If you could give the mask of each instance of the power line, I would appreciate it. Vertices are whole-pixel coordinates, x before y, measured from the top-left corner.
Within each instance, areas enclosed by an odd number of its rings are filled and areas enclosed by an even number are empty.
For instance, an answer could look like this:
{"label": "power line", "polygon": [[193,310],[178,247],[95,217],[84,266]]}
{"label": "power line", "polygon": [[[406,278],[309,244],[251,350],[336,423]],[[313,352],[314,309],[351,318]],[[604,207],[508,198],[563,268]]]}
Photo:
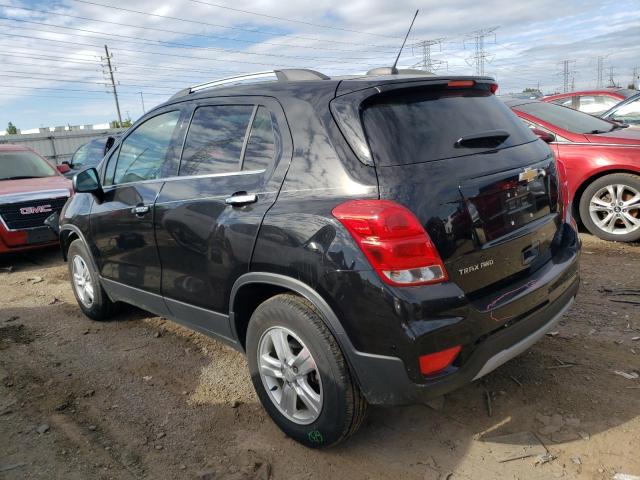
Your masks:
{"label": "power line", "polygon": [[[362,53],[362,50],[342,49],[327,47],[308,45],[302,45],[286,43],[280,43],[257,40],[244,39],[219,35],[196,33],[153,27],[124,23],[76,15],[55,11],[8,5],[0,3],[0,7],[24,10],[39,13],[43,13],[63,17],[95,22],[102,24],[106,24],[140,29],[165,33],[170,33],[178,35],[189,36],[234,42],[238,43],[263,45],[284,46],[296,48],[342,52]],[[353,45],[362,46],[362,44],[350,42],[339,42],[349,45]],[[389,46],[372,45],[373,47],[380,48],[389,49]],[[211,26],[225,28],[234,28],[213,24],[207,24]],[[314,41],[323,42],[333,42],[330,40],[314,39]],[[144,12],[135,12],[137,13],[148,14]],[[105,5],[105,7],[118,8]],[[388,50],[388,54],[394,50]],[[11,19],[17,21],[23,21],[16,19]]]}
{"label": "power line", "polygon": [[[475,54],[467,59],[467,63],[472,66],[475,65],[476,75],[484,76],[485,72],[485,63],[493,60],[494,55],[487,53],[485,49],[485,38],[488,36],[493,36],[495,41],[495,30],[500,27],[495,26],[487,29],[480,29],[466,35],[466,39],[474,39],[475,43]],[[462,44],[466,45],[466,41]]]}
{"label": "power line", "polygon": [[[129,52],[137,54],[144,54],[166,56],[170,57],[185,58],[218,62],[226,62],[266,66],[272,68],[276,66],[282,68],[300,68],[300,66],[284,65],[274,65],[273,63],[255,62],[242,60],[213,58],[209,57],[193,56],[181,54],[175,54],[142,50],[135,50],[117,47],[118,51],[125,52]],[[0,32],[0,35],[10,37],[36,39],[41,41],[58,43],[70,45],[78,45],[77,42],[66,41],[40,37],[26,35],[12,34]],[[103,47],[95,44],[83,43],[83,46],[99,47]],[[331,67],[335,70],[339,69],[352,71],[353,69],[349,68]]]}
{"label": "power line", "polygon": [[189,0],[189,1],[200,4],[242,13],[283,21],[317,27],[348,32],[361,34],[394,39],[401,39],[402,37],[380,34],[333,26],[320,24],[294,19],[287,18],[245,10],[207,2],[200,0]]}
{"label": "power line", "polygon": [[[253,28],[248,28],[216,24],[190,19],[135,10],[117,6],[104,4],[87,0],[69,0],[71,1],[106,8],[149,16],[157,18],[161,18],[202,25],[218,28],[230,29],[252,33],[275,36],[282,36],[282,32],[274,32]],[[293,35],[289,35],[290,38],[297,38],[302,40],[341,44],[354,45],[362,45],[361,43],[347,42],[317,38]],[[389,48],[389,45],[365,45],[367,46],[381,48]]]}
{"label": "power line", "polygon": [[[371,65],[368,63],[358,63],[348,60],[339,60],[331,58],[315,57],[308,57],[260,52],[253,52],[215,47],[194,45],[194,44],[171,42],[140,37],[116,34],[108,34],[98,31],[78,28],[53,25],[45,23],[26,20],[16,20],[9,18],[0,16],[0,20],[16,21],[47,26],[51,27],[88,33],[94,33],[101,36],[91,35],[81,35],[82,38],[94,38],[102,41],[107,40],[125,42],[128,44],[134,44],[174,48],[184,48],[202,50],[212,50],[232,54],[248,55],[264,57],[264,56],[300,60],[330,61],[334,63],[339,63],[365,65]],[[11,28],[27,30],[33,32],[52,33],[51,31],[26,27],[11,26]],[[74,35],[70,33],[62,33],[65,35]],[[363,57],[359,57],[355,59],[368,59]]]}

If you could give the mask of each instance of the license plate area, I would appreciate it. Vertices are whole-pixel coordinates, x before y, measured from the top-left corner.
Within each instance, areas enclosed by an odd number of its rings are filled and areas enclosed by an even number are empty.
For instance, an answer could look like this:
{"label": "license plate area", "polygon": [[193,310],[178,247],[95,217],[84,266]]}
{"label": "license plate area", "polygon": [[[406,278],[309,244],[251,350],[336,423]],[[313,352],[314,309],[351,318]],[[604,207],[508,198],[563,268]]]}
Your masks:
{"label": "license plate area", "polygon": [[45,226],[27,230],[27,244],[33,244],[46,243],[58,240],[56,235],[49,227]]}

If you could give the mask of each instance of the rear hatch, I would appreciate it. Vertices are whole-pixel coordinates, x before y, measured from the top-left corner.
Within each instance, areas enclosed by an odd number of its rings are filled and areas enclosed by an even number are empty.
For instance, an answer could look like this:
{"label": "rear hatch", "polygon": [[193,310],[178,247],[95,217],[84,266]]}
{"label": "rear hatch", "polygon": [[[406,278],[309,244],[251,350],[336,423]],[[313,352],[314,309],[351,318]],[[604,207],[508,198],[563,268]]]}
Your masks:
{"label": "rear hatch", "polygon": [[474,81],[382,87],[361,102],[359,110],[367,144],[378,175],[381,198],[393,200],[409,208],[420,220],[438,249],[451,279],[469,295],[483,296],[485,292],[522,280],[551,259],[550,245],[560,225],[556,166],[549,147],[537,138],[507,107],[492,94],[490,82]]}

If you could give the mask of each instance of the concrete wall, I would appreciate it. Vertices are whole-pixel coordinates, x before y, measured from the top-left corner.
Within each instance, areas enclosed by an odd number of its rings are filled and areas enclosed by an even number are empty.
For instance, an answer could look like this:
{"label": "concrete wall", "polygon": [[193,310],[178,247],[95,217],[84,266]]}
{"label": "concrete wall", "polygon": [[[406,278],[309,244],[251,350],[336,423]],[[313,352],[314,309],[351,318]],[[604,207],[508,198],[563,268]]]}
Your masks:
{"label": "concrete wall", "polygon": [[41,133],[8,135],[0,136],[0,144],[4,143],[8,143],[24,145],[37,152],[52,162],[58,164],[71,158],[73,154],[78,148],[92,139],[125,131],[127,129],[106,129],[102,130],[51,131]]}

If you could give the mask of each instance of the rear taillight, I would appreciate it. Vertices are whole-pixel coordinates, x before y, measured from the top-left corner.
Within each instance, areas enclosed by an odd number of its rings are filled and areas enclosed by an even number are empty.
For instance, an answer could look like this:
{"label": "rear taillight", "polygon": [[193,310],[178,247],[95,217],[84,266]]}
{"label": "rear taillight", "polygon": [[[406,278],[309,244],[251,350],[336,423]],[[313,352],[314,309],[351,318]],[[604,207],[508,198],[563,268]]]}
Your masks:
{"label": "rear taillight", "polygon": [[491,92],[491,93],[495,94],[498,89],[498,85],[496,84],[491,84],[490,83],[489,88]]}
{"label": "rear taillight", "polygon": [[392,285],[401,286],[421,285],[442,282],[448,279],[444,265],[434,245],[417,218],[405,207],[389,200],[351,200],[334,207],[332,213],[345,227],[356,241],[373,267],[385,282]]}

